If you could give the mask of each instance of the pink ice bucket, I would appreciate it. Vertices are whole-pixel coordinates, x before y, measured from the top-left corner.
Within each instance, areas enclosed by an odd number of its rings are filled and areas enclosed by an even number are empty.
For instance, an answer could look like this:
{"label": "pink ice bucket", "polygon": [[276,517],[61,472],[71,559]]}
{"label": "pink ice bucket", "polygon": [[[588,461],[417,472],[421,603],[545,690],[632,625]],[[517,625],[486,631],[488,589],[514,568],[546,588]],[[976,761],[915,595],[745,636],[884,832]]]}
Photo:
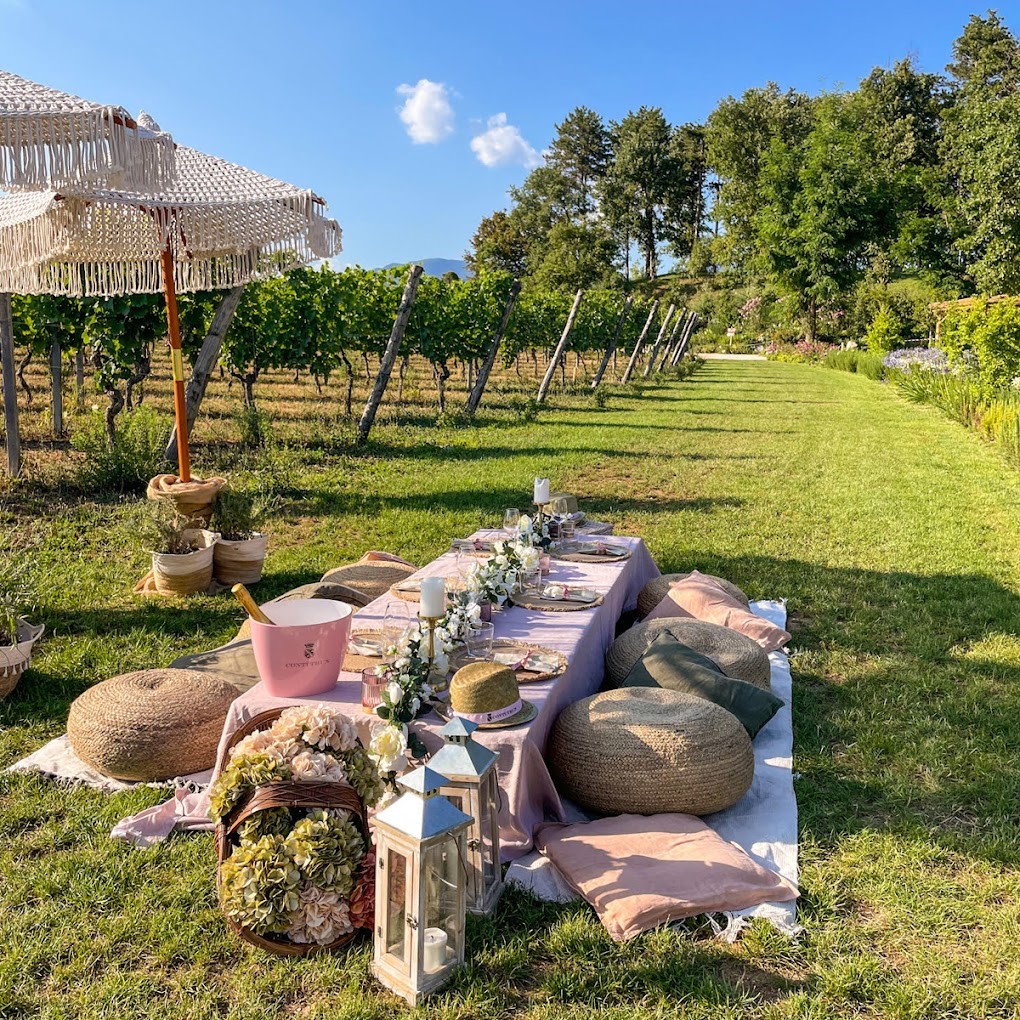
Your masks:
{"label": "pink ice bucket", "polygon": [[253,653],[264,686],[271,696],[285,698],[312,696],[330,692],[337,682],[348,645],[352,612],[351,605],[325,599],[294,599],[268,604],[262,607],[275,625],[262,624],[254,620],[250,622]]}

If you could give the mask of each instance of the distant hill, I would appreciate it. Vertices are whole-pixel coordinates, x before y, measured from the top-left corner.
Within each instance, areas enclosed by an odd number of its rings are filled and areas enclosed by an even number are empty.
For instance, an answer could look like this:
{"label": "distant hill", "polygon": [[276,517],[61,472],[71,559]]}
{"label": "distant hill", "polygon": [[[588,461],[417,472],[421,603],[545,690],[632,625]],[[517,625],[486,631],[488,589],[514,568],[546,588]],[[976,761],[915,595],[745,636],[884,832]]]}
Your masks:
{"label": "distant hill", "polygon": [[[445,273],[451,271],[455,272],[462,280],[473,275],[463,260],[440,258],[427,258],[408,261],[422,265],[425,274],[439,277]],[[387,269],[402,265],[408,264],[408,262],[395,262],[382,267]]]}

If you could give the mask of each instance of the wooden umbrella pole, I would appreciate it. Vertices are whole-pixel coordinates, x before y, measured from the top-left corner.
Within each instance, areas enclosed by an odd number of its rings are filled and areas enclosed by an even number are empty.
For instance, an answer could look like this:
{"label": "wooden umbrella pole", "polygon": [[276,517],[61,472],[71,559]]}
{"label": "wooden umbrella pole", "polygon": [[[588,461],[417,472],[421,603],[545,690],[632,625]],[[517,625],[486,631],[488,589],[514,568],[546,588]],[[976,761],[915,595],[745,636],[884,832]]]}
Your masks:
{"label": "wooden umbrella pole", "polygon": [[174,274],[174,256],[169,240],[161,253],[161,263],[168,324],[168,331],[172,365],[178,460],[178,475],[181,481],[188,482],[191,478],[183,361]]}

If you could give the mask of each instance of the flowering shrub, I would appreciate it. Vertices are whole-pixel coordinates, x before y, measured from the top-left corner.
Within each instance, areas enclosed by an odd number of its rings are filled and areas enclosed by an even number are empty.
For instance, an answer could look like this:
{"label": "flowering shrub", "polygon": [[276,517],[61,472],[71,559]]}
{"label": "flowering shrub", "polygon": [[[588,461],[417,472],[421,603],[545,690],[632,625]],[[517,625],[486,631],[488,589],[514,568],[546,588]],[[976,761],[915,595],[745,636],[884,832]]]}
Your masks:
{"label": "flowering shrub", "polygon": [[833,350],[833,345],[814,340],[802,339],[794,343],[774,340],[765,345],[764,350],[765,355],[771,360],[790,362],[818,362]]}
{"label": "flowering shrub", "polygon": [[882,364],[887,368],[904,372],[915,370],[945,373],[950,370],[948,358],[944,351],[934,347],[928,348],[899,349],[891,352],[883,357]]}
{"label": "flowering shrub", "polygon": [[[220,903],[226,915],[239,925],[259,935],[272,935],[300,943],[330,944],[359,925],[373,923],[364,902],[371,893],[363,861],[369,848],[348,810],[307,808],[274,808],[251,815],[237,830],[238,843],[220,867]],[[384,789],[377,765],[358,741],[353,721],[333,708],[322,706],[287,708],[272,725],[245,736],[232,747],[227,764],[210,788],[210,816],[222,822],[248,791],[259,785],[279,781],[349,782],[367,806],[377,802]],[[356,918],[351,918],[351,901],[358,903]]]}

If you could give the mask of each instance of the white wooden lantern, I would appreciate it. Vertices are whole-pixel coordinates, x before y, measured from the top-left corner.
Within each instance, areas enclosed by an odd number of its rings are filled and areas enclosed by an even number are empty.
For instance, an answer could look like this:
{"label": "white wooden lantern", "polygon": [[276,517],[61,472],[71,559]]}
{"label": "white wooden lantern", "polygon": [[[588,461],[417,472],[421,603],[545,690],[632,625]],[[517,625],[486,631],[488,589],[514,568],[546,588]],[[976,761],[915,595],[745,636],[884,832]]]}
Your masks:
{"label": "white wooden lantern", "polygon": [[499,754],[471,739],[478,724],[459,718],[455,718],[440,731],[446,743],[429,761],[429,767],[446,778],[441,794],[472,817],[472,823],[467,835],[467,910],[475,914],[489,914],[498,901],[503,889],[498,822],[500,798],[496,766]]}
{"label": "white wooden lantern", "polygon": [[445,779],[426,765],[396,780],[406,790],[398,799],[374,816],[376,842],[375,926],[373,972],[378,981],[413,1005],[446,983],[453,971],[464,962],[466,891],[465,861],[466,833],[472,819],[439,793]]}

